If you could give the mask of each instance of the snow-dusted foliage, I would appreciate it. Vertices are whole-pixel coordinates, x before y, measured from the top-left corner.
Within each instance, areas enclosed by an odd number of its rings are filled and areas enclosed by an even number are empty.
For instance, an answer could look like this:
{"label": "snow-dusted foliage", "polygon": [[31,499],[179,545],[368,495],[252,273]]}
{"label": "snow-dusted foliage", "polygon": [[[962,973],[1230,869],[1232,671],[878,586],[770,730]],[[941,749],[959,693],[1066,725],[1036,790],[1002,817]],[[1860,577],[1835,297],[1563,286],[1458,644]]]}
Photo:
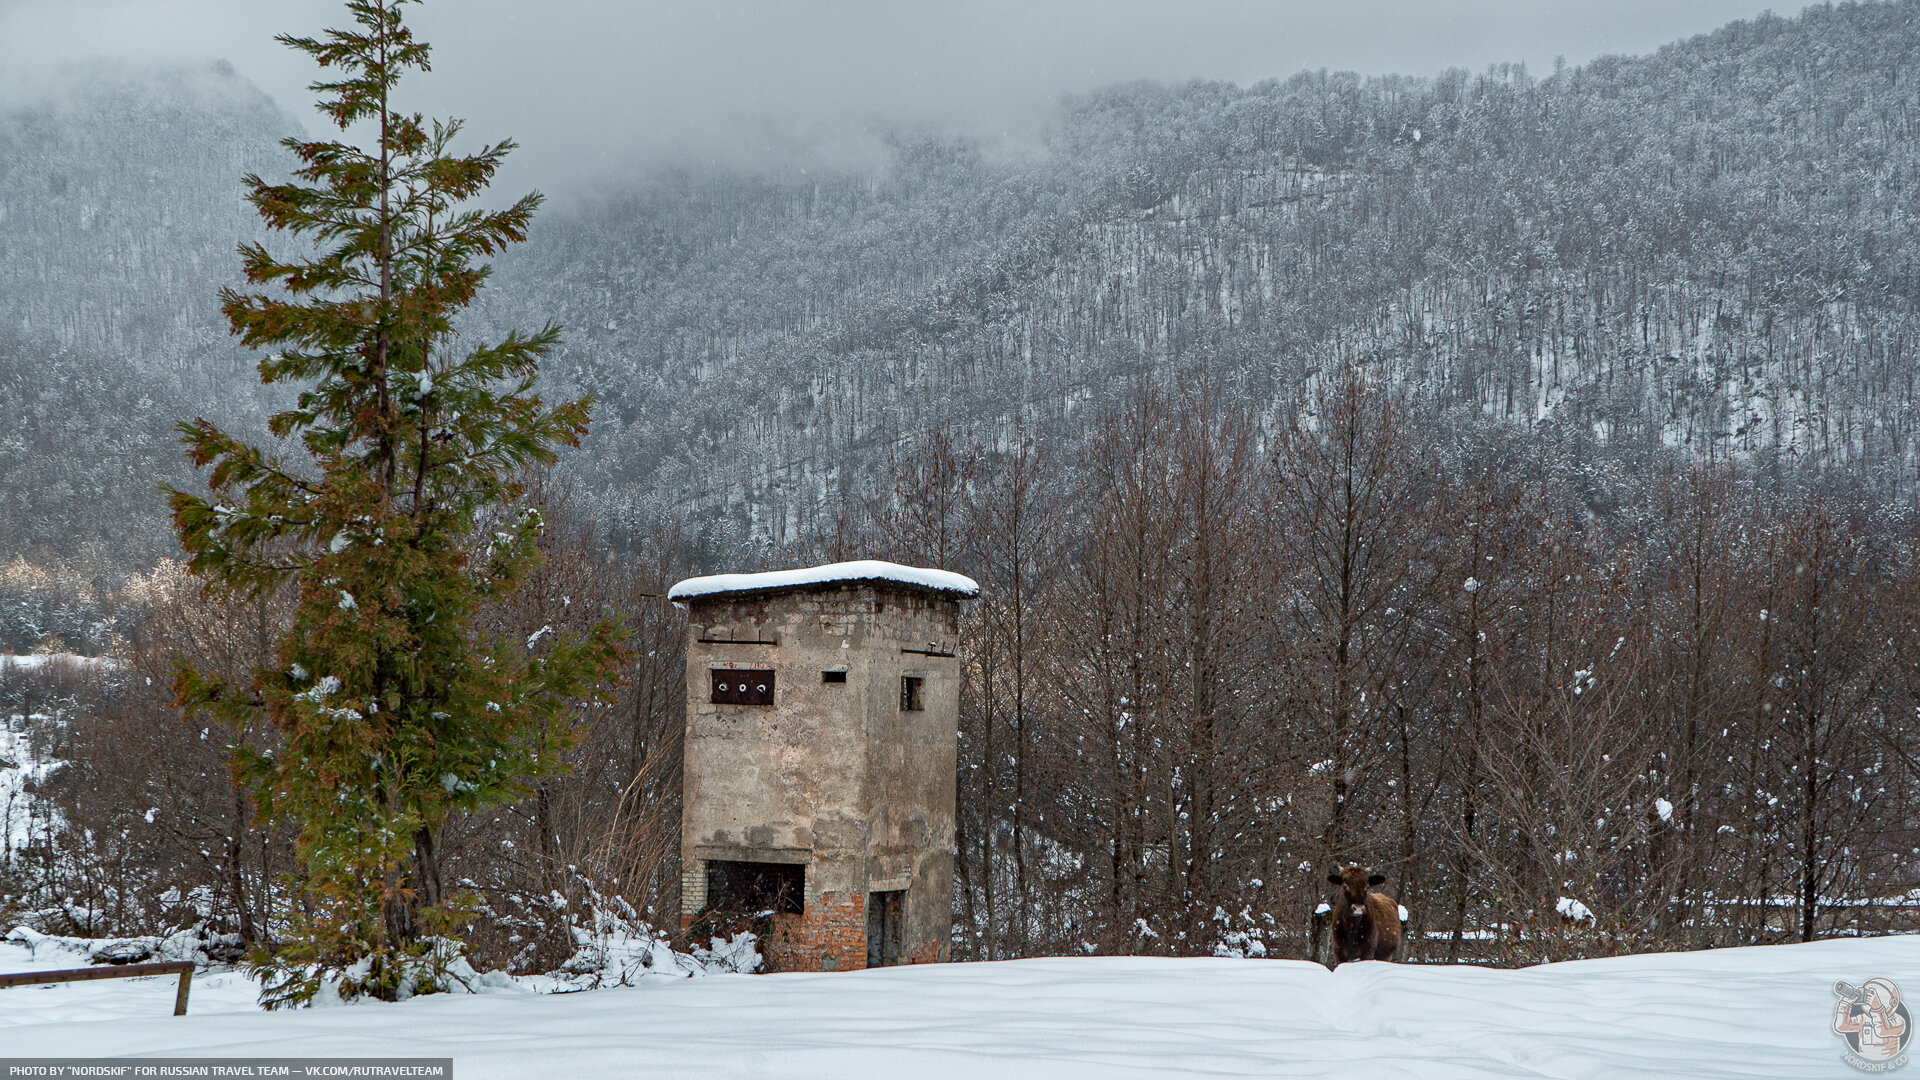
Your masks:
{"label": "snow-dusted foliage", "polygon": [[[559,320],[570,337],[551,374],[607,403],[580,467],[594,498],[636,513],[690,509],[689,535],[781,542],[831,524],[840,492],[885,484],[882,448],[950,423],[1012,439],[1015,426],[1079,438],[1088,406],[1112,400],[1137,366],[1232,366],[1258,401],[1290,398],[1325,353],[1384,356],[1430,407],[1457,407],[1627,455],[1651,449],[1854,467],[1879,490],[1912,489],[1915,400],[1903,373],[1915,320],[1904,280],[1914,238],[1898,224],[1916,179],[1893,164],[1913,154],[1910,90],[1898,73],[1920,35],[1907,4],[1815,6],[1796,18],[1759,17],[1642,57],[1608,57],[1548,74],[1507,67],[1424,78],[1311,72],[1250,86],[1129,84],[1063,104],[1044,153],[1004,158],[966,140],[901,135],[872,168],[670,172],[549,215],[526,250],[504,255],[481,318],[498,328]],[[275,142],[297,122],[230,70],[88,71],[36,100],[0,110],[0,180],[8,241],[0,261],[0,474],[33,477],[0,512],[0,548],[63,544],[52,522],[89,521],[100,542],[151,557],[167,551],[157,509],[139,510],[157,475],[173,476],[170,420],[212,407],[221,423],[267,410],[222,371],[245,372],[214,311],[235,238],[255,233],[232,178],[281,167]]]}

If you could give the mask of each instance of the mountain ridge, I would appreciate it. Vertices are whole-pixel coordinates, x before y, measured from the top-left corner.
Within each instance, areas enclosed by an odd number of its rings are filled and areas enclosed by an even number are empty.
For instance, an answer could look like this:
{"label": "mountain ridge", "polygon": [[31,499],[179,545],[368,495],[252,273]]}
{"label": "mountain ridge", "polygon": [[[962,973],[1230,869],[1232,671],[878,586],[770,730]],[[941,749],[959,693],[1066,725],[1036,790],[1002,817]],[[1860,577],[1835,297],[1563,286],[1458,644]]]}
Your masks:
{"label": "mountain ridge", "polygon": [[[1744,20],[1637,57],[1605,57],[1537,79],[1515,64],[1425,78],[1308,72],[1252,85],[1131,83],[1068,101],[1039,154],[995,158],[965,140],[895,137],[885,167],[862,172],[677,170],[540,219],[531,243],[504,256],[472,323],[477,332],[557,320],[569,331],[548,372],[557,390],[588,389],[602,399],[594,433],[569,466],[602,517],[636,523],[676,516],[707,530],[705,545],[778,545],[820,529],[854,493],[884,488],[888,457],[933,431],[969,430],[990,446],[1036,437],[1075,446],[1089,416],[1140,379],[1215,379],[1280,416],[1328,364],[1369,362],[1435,410],[1516,425],[1610,459],[1684,454],[1846,479],[1886,501],[1914,496],[1920,230],[1910,209],[1920,192],[1920,1],[1895,0]],[[152,384],[161,411],[215,411],[252,423],[266,410],[248,361],[216,320],[214,291],[237,276],[233,245],[258,233],[241,202],[240,172],[284,173],[290,118],[218,68],[187,74],[100,78],[51,125],[48,105],[0,108],[2,226],[19,241],[0,249],[0,319],[16,366],[56,349]],[[14,456],[87,468],[81,437]],[[136,563],[166,550],[165,528],[142,528],[123,556]],[[167,94],[114,91],[143,79],[180,83]],[[115,168],[85,170],[107,144],[123,147]],[[140,419],[156,448],[172,440],[168,425]]]}

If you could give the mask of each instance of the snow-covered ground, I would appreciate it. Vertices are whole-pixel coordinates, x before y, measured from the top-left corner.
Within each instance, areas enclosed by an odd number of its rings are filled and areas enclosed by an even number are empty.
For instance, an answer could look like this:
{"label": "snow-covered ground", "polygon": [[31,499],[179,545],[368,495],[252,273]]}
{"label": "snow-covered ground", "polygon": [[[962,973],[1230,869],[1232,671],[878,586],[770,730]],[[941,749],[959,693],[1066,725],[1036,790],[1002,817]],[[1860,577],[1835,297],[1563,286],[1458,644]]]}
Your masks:
{"label": "snow-covered ground", "polygon": [[[237,975],[196,977],[189,1017],[171,1017],[172,979],[0,989],[0,1054],[7,1056],[143,1055],[398,1056],[452,1057],[459,1080],[570,1075],[677,1077],[1075,1078],[1172,1076],[1559,1077],[1843,1077],[1842,1040],[1831,1032],[1834,981],[1881,977],[1920,991],[1920,938],[1888,938],[1573,962],[1516,971],[1360,963],[1331,972],[1304,962],[1218,959],[1080,958],[948,965],[839,974],[644,976],[632,987],[551,996],[516,991],[269,1014],[253,1009],[251,988]],[[0,972],[36,963],[19,945],[0,946]]]}
{"label": "snow-covered ground", "polygon": [[43,832],[53,824],[43,803],[39,808],[42,814],[36,819],[34,801],[27,793],[28,786],[42,781],[60,763],[38,757],[34,752],[33,741],[26,731],[27,717],[0,715],[0,844],[11,850],[22,849],[37,831]]}
{"label": "snow-covered ground", "polygon": [[125,666],[124,661],[106,657],[85,656],[68,652],[22,655],[0,653],[0,672],[10,669],[30,671],[50,666],[70,666],[78,670],[107,671],[119,670]]}
{"label": "snow-covered ground", "polygon": [[[125,1020],[171,1016],[178,976],[150,978],[122,979],[0,989],[0,1056],[16,1056],[14,1049],[23,1026],[50,1024],[110,1026]],[[208,969],[195,974],[190,986],[190,1015],[260,1012],[257,1003],[259,984],[240,972]],[[86,952],[59,946],[59,939],[39,939],[34,945],[13,938],[0,942],[0,974],[92,967]],[[84,1047],[61,1051],[51,1056],[84,1056],[95,1052]],[[173,960],[181,957],[172,954],[147,957],[151,960]]]}

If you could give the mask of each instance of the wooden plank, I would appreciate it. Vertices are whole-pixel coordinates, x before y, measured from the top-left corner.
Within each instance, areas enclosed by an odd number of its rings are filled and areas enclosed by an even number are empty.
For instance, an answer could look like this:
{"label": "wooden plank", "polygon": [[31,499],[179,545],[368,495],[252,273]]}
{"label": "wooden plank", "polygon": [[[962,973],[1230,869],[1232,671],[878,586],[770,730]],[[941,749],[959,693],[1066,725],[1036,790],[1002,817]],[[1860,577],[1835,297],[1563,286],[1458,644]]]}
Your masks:
{"label": "wooden plank", "polygon": [[73,981],[93,981],[109,979],[175,975],[179,977],[174,1016],[186,1014],[191,979],[195,965],[190,961],[167,961],[161,962],[121,965],[106,965],[87,968],[5,974],[0,974],[0,988],[49,984]]}

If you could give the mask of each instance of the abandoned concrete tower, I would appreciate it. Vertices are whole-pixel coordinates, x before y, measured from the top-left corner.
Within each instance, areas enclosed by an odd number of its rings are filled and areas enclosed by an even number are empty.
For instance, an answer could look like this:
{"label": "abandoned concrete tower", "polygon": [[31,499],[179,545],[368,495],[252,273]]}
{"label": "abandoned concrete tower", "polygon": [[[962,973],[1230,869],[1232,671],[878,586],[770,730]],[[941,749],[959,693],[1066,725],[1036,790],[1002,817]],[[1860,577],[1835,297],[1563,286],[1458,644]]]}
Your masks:
{"label": "abandoned concrete tower", "polygon": [[682,929],[711,918],[715,926],[762,913],[763,953],[773,970],[842,970],[947,959],[951,929],[960,602],[979,591],[971,579],[951,573],[865,560],[800,570],[694,578],[675,585],[668,595],[689,611],[683,826]]}

